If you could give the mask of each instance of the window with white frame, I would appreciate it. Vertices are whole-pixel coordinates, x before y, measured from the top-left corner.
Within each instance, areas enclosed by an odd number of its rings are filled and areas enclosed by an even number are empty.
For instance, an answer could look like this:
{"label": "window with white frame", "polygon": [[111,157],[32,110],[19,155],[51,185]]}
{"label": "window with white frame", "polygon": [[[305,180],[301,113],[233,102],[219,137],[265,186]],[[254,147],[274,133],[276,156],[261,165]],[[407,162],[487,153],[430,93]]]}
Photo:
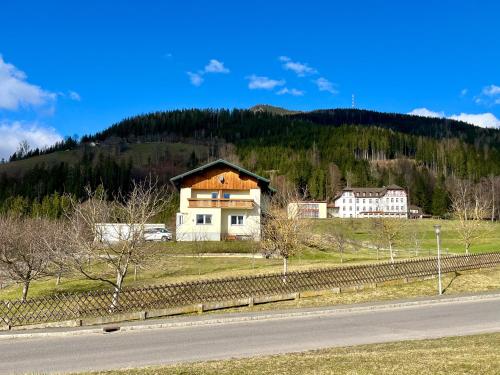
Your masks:
{"label": "window with white frame", "polygon": [[196,217],[196,224],[199,225],[203,225],[212,224],[212,215],[210,214],[197,214]]}
{"label": "window with white frame", "polygon": [[244,223],[244,216],[242,215],[231,215],[231,225],[243,225]]}

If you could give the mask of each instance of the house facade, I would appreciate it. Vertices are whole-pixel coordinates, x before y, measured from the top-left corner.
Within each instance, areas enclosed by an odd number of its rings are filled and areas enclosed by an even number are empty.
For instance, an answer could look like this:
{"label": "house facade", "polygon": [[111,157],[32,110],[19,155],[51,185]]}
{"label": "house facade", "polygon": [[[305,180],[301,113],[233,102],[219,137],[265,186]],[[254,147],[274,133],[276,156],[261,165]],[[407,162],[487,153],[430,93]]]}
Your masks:
{"label": "house facade", "polygon": [[261,235],[261,227],[262,199],[263,195],[275,192],[269,185],[270,181],[238,166],[220,159],[170,179],[180,193],[180,200],[179,211],[176,216],[176,241],[219,241],[227,239],[248,239],[259,240]]}
{"label": "house facade", "polygon": [[395,185],[388,185],[390,186],[379,188],[345,188],[340,195],[335,200],[335,216],[343,218],[389,217],[400,218],[408,218],[408,201],[406,192],[402,187]]}

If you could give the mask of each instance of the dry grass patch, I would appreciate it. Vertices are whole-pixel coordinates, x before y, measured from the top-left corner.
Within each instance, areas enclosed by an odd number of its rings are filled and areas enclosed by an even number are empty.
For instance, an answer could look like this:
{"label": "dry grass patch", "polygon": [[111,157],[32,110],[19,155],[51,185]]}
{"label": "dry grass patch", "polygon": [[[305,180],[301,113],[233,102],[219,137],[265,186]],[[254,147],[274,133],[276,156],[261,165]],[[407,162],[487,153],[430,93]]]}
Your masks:
{"label": "dry grass patch", "polygon": [[[226,312],[230,312],[258,311],[276,309],[329,306],[336,305],[370,302],[383,301],[437,295],[437,278],[427,280],[405,283],[391,283],[373,288],[368,288],[358,291],[351,291],[340,293],[327,292],[320,296],[288,301],[257,305],[250,307],[246,307],[222,310],[211,313]],[[464,271],[457,273],[452,273],[443,275],[443,285],[446,289],[444,295],[451,295],[465,293],[482,292],[500,290],[500,266],[493,269]]]}
{"label": "dry grass patch", "polygon": [[274,374],[300,375],[313,374],[405,374],[409,375],[436,374],[500,374],[500,333],[492,334],[413,341],[408,341],[319,350],[293,354],[259,357],[244,359],[203,362],[160,367],[103,372],[91,374],[124,375],[140,374],[151,375],[212,374],[216,375],[237,374],[259,375]]}

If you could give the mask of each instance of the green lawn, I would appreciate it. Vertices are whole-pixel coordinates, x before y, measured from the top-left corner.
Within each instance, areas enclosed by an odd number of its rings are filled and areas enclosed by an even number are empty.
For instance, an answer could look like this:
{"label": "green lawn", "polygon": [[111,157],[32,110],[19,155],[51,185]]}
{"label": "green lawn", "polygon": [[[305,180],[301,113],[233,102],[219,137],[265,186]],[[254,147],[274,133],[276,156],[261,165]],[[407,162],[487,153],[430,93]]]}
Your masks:
{"label": "green lawn", "polygon": [[97,372],[91,374],[126,375],[142,374],[147,375],[215,374],[219,375],[234,374],[258,375],[273,374],[301,375],[314,374],[347,374],[351,375],[382,374],[413,375],[434,374],[470,374],[495,375],[500,373],[500,333],[425,340],[419,340],[334,348],[299,353],[239,359],[212,361],[156,367]]}
{"label": "green lawn", "polygon": [[[259,253],[258,244],[250,241],[236,242],[170,242],[153,244],[158,255],[143,269],[139,269],[137,281],[132,268],[125,281],[125,286],[129,287],[192,280],[200,278],[211,278],[242,275],[253,275],[257,273],[280,272],[283,261],[276,259],[230,258],[226,257],[211,258],[196,256],[201,253]],[[380,251],[377,259],[377,251],[369,248],[370,235],[370,224],[368,220],[360,219],[356,220],[327,219],[312,221],[311,230],[315,233],[327,233],[333,230],[340,230],[348,237],[361,244],[361,247],[350,247],[343,257],[343,264],[363,263],[389,259],[388,250]],[[101,289],[109,287],[106,283],[85,280],[78,273],[63,278],[61,284],[56,287],[54,277],[33,282],[28,297],[44,296],[59,293]],[[340,265],[341,255],[332,249],[319,249],[305,246],[300,253],[290,259],[289,270],[295,270]],[[435,255],[436,249],[433,226],[438,220],[407,220],[404,237],[408,237],[415,227],[421,235],[423,245],[419,252],[419,256]],[[472,248],[472,253],[500,250],[500,224],[485,222],[483,226],[485,235]],[[442,246],[446,253],[463,253],[463,249],[457,239],[455,222],[440,220],[442,227]],[[414,247],[407,241],[401,241],[396,247],[396,260],[415,257]],[[0,290],[0,299],[18,299],[21,294],[21,287],[16,284]],[[181,254],[190,255],[193,257],[174,257]]]}
{"label": "green lawn", "polygon": [[[446,251],[456,253],[464,253],[464,246],[460,241],[458,234],[457,221],[451,220],[421,219],[420,220],[402,220],[402,239],[396,243],[396,248],[407,250],[411,252],[415,249],[415,244],[412,239],[415,232],[421,243],[420,244],[422,254],[436,253],[436,237],[434,231],[434,224],[441,224],[441,236],[442,248]],[[312,232],[318,234],[332,232],[336,230],[344,233],[346,237],[363,243],[367,246],[373,239],[370,219],[320,219],[313,222],[311,228]],[[488,221],[484,221],[481,225],[481,235],[479,239],[475,240],[472,246],[472,252],[481,252],[500,251],[500,223],[496,222],[492,223]]]}

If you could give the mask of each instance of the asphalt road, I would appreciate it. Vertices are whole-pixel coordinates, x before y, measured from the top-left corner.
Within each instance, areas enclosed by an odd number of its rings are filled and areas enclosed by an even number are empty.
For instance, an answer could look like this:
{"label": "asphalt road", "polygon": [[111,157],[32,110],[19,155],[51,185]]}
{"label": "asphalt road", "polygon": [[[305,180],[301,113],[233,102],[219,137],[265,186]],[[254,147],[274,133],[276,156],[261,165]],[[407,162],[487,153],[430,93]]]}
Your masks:
{"label": "asphalt road", "polygon": [[4,339],[0,340],[0,373],[63,372],[135,367],[163,364],[185,361],[193,361],[283,353],[331,347],[414,339],[420,339],[500,331],[500,298],[473,301],[451,302],[374,311],[340,312],[318,316],[309,316],[250,321],[177,328],[166,328],[104,334],[88,334],[58,337]]}

